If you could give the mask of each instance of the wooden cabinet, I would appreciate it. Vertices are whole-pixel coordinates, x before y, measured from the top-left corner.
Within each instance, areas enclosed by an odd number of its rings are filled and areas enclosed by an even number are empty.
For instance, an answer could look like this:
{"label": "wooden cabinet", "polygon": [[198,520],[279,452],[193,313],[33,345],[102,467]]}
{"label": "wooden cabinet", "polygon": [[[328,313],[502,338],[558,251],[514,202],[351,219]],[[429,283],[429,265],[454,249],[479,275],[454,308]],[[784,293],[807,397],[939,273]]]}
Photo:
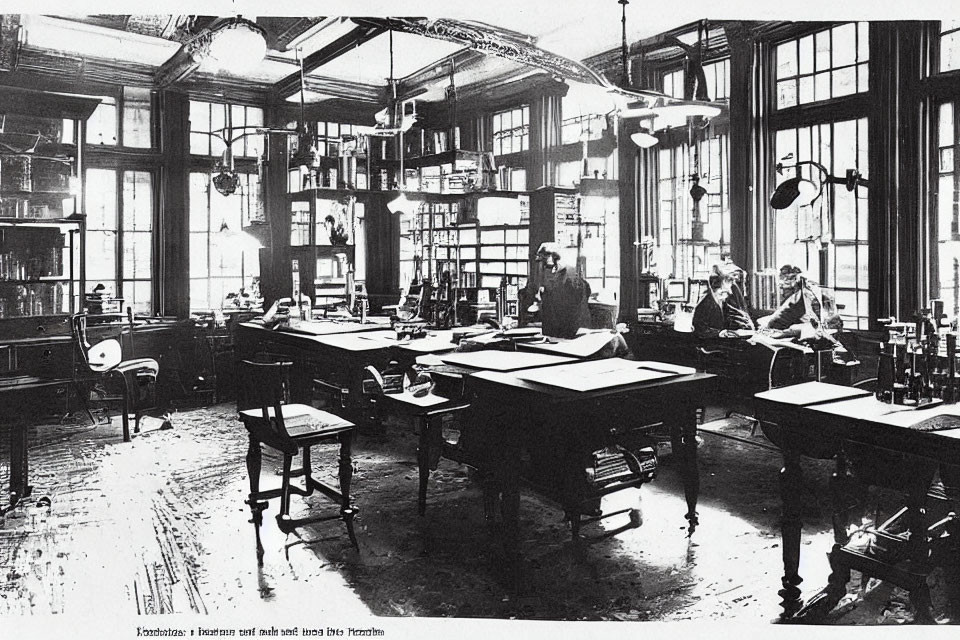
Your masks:
{"label": "wooden cabinet", "polygon": [[59,328],[66,323],[56,320],[78,311],[84,286],[84,216],[82,208],[82,143],[86,120],[100,101],[96,99],[60,94],[49,94],[6,86],[0,94],[0,269],[0,329],[4,339],[32,338],[50,334],[46,326]]}
{"label": "wooden cabinet", "polygon": [[584,178],[578,187],[544,187],[531,192],[531,209],[529,256],[532,265],[541,242],[554,242],[559,244],[564,262],[571,267],[575,265],[579,272],[590,284],[594,293],[604,288],[619,292],[619,226],[618,183],[614,180]]}
{"label": "wooden cabinet", "polygon": [[324,306],[341,302],[346,299],[348,280],[362,282],[365,276],[365,259],[356,250],[358,228],[362,227],[365,205],[352,190],[309,189],[288,195],[287,203],[290,220],[290,273],[289,289],[292,295],[295,290],[310,297],[314,306]]}

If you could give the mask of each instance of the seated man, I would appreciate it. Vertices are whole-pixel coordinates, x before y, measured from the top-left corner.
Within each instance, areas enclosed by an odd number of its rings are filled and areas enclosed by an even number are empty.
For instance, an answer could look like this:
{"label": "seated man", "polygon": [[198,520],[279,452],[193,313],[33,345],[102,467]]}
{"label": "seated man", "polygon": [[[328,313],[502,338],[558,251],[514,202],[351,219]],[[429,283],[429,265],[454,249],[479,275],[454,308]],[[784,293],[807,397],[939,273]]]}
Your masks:
{"label": "seated man", "polygon": [[824,329],[842,329],[842,322],[832,292],[807,279],[798,267],[786,265],[780,269],[780,287],[783,297],[781,304],[773,314],[759,319],[758,324],[762,329],[768,329],[790,335],[804,337],[812,331],[822,334]]}
{"label": "seated man", "polygon": [[708,281],[709,290],[698,303],[694,311],[693,322],[694,332],[698,338],[738,337],[737,330],[754,330],[755,325],[747,310],[745,299],[736,281],[736,274],[740,267],[729,265],[715,265]]}

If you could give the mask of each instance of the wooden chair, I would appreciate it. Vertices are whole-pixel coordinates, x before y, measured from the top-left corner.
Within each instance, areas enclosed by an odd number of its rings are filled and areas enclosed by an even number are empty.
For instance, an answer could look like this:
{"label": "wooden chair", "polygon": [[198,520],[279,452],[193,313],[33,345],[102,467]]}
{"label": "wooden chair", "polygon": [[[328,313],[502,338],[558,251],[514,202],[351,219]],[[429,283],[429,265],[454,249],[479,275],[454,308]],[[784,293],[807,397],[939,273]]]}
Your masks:
{"label": "wooden chair", "polygon": [[[243,360],[238,365],[238,414],[249,435],[249,446],[246,461],[250,485],[249,504],[256,535],[258,563],[262,565],[264,552],[260,536],[263,512],[272,498],[280,497],[280,511],[277,517],[278,526],[285,534],[305,524],[340,518],[344,520],[351,543],[358,548],[352,520],[358,509],[351,503],[349,494],[352,475],[351,445],[355,426],[344,419],[308,405],[286,403],[290,362],[261,363]],[[332,441],[339,442],[339,490],[312,477],[311,446]],[[291,494],[308,496],[317,491],[341,505],[338,514],[293,519],[289,515]],[[261,469],[261,445],[268,446],[283,453],[282,483],[279,489],[261,490],[259,480]],[[302,456],[302,468],[292,470],[292,460],[299,452]],[[303,487],[293,486],[292,478],[304,476]]]}
{"label": "wooden chair", "polygon": [[[94,381],[114,379],[120,383],[120,396],[100,396],[105,400],[121,399],[123,442],[131,441],[129,422],[130,414],[135,418],[134,433],[139,433],[140,419],[145,412],[156,407],[156,383],[160,365],[154,358],[136,358],[134,344],[134,323],[132,309],[127,308],[127,328],[121,331],[119,339],[108,339],[91,346],[87,338],[87,313],[74,315],[72,319],[72,329],[84,367],[93,375]],[[128,335],[127,359],[124,359],[123,336]],[[168,429],[169,422],[164,422]]]}

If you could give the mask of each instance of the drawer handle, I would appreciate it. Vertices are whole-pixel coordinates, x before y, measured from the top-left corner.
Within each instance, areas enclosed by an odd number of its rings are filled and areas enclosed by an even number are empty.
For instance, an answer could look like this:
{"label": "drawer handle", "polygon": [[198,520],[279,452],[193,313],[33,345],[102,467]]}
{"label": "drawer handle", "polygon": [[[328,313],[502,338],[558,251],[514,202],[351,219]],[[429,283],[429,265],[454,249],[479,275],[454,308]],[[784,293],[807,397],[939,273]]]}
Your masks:
{"label": "drawer handle", "polygon": [[47,330],[46,329],[44,325],[40,325],[36,328],[39,333],[43,333]]}

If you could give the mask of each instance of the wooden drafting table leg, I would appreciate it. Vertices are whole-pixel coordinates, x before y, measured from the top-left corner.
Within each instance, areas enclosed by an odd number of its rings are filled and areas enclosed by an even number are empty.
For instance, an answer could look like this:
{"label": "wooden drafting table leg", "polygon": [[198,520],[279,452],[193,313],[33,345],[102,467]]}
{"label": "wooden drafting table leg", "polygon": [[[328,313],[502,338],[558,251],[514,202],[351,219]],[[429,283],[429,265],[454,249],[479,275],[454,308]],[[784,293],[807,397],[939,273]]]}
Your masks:
{"label": "wooden drafting table leg", "polygon": [[11,426],[10,437],[10,466],[9,489],[9,506],[0,510],[0,513],[4,513],[16,507],[19,501],[29,496],[32,489],[28,484],[28,472],[27,425],[24,420],[17,418]]}
{"label": "wooden drafting table leg", "polygon": [[801,506],[800,502],[802,478],[799,452],[790,446],[790,434],[784,433],[783,448],[784,467],[780,470],[780,488],[783,508],[781,530],[784,571],[781,590],[777,593],[781,596],[782,618],[789,618],[802,607],[801,592],[798,586],[803,580],[799,575],[801,520]]}
{"label": "wooden drafting table leg", "polygon": [[503,520],[502,532],[507,572],[515,591],[521,591],[521,568],[519,546],[520,469],[521,457],[521,443],[515,431],[504,426],[501,432],[504,436],[501,441],[503,446],[502,460],[498,467],[498,483],[502,492],[501,505],[501,513]]}
{"label": "wooden drafting table leg", "polygon": [[851,506],[848,496],[852,481],[849,471],[845,452],[841,449],[837,454],[835,471],[830,478],[830,489],[832,504],[832,521],[834,537],[834,544],[829,555],[831,570],[827,586],[820,592],[811,598],[807,602],[795,615],[795,619],[807,622],[818,622],[831,612],[846,594],[846,586],[850,578],[850,567],[842,559],[842,549],[849,541],[848,531]]}
{"label": "wooden drafting table leg", "polygon": [[699,490],[699,471],[697,457],[697,439],[696,406],[685,406],[672,417],[670,427],[672,448],[675,454],[679,454],[687,511],[685,517],[688,521],[688,535],[692,535],[699,523],[697,509]]}
{"label": "wooden drafting table leg", "polygon": [[424,516],[426,508],[426,497],[430,472],[429,463],[430,431],[430,420],[423,416],[416,416],[416,420],[419,432],[419,437],[417,453],[418,470],[419,474],[418,505],[418,512],[420,516]]}

